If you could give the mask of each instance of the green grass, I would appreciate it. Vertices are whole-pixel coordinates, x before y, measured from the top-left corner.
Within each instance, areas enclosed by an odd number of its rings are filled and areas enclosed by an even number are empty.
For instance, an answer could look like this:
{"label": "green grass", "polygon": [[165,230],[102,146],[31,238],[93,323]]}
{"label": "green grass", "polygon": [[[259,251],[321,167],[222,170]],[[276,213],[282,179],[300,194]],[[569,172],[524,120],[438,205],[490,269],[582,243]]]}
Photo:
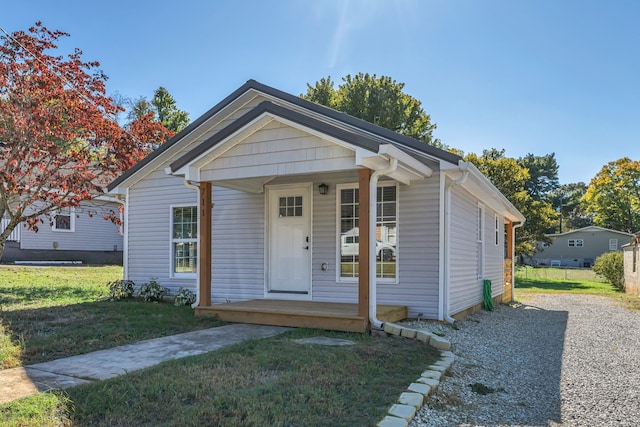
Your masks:
{"label": "green grass", "polygon": [[175,307],[169,303],[156,304],[133,300],[113,302],[101,299],[108,294],[106,283],[122,277],[122,267],[117,266],[95,267],[24,267],[0,266],[0,352],[0,369],[26,365],[93,351],[151,338],[215,326],[220,323],[208,318],[196,318],[190,307]]}
{"label": "green grass", "polygon": [[517,267],[515,276],[516,298],[526,300],[529,295],[545,293],[565,293],[603,296],[612,298],[631,309],[640,310],[640,297],[624,293],[597,275],[590,269],[535,268],[531,267]]}
{"label": "green grass", "polygon": [[[200,426],[321,426],[375,425],[402,393],[439,354],[423,343],[402,338],[298,329],[274,338],[250,341],[199,356],[180,359],[110,380],[59,391],[41,393],[0,406],[0,426],[131,426]],[[164,335],[216,325],[211,319],[197,319],[188,307],[130,301],[109,302],[99,300],[106,292],[106,283],[121,276],[119,267],[50,268],[4,267],[0,268],[0,361],[6,367],[29,364]],[[292,339],[320,335],[354,340],[356,345],[348,347],[329,347],[294,343]]]}
{"label": "green grass", "polygon": [[9,404],[0,405],[0,424],[4,427],[23,427],[28,426],[49,427],[72,426],[70,417],[73,406],[66,393],[61,391],[54,391],[42,393],[18,400]]}
{"label": "green grass", "polygon": [[616,288],[600,279],[592,270],[576,270],[553,268],[518,267],[516,270],[516,289],[523,290],[534,293],[546,293],[563,292],[593,294],[610,296],[620,293]]}
{"label": "green grass", "polygon": [[[300,329],[270,339],[250,341],[203,355],[176,360],[107,381],[78,387],[67,390],[68,402],[59,394],[60,406],[51,405],[49,409],[54,417],[68,412],[68,423],[73,425],[126,426],[200,426],[358,426],[375,425],[406,387],[417,378],[424,369],[438,357],[438,353],[423,343],[396,337],[381,337]],[[319,335],[354,340],[356,345],[348,347],[329,347],[294,343],[291,339]],[[0,425],[7,420],[2,418],[7,408],[0,406]],[[23,417],[23,425],[39,425]]]}

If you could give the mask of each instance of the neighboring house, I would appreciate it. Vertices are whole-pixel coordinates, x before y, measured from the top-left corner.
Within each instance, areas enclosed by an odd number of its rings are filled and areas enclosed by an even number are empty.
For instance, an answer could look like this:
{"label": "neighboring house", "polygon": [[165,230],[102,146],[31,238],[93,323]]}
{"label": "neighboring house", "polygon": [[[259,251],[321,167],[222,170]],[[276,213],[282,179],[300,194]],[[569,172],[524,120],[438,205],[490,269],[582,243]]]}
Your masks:
{"label": "neighboring house", "polygon": [[[2,262],[26,262],[79,261],[92,264],[121,264],[123,251],[123,234],[119,231],[120,227],[102,217],[110,211],[118,212],[121,204],[111,197],[103,197],[90,202],[82,202],[78,208],[66,208],[52,214],[50,218],[43,216],[37,232],[29,230],[22,224],[15,228],[10,237],[2,256]],[[9,221],[6,217],[0,225],[0,230],[4,229]]]}
{"label": "neighboring house", "polygon": [[[110,185],[110,193],[126,199],[124,276],[140,285],[152,277],[173,290],[183,286],[197,292],[196,314],[219,316],[223,320],[305,326],[304,315],[324,316],[327,323],[311,323],[333,329],[360,330],[332,310],[352,306],[358,323],[380,327],[377,313],[382,305],[407,306],[408,316],[451,321],[451,316],[479,307],[483,300],[483,280],[491,280],[493,298],[511,300],[514,229],[526,220],[513,205],[470,163],[453,154],[358,119],[250,80]],[[241,301],[253,302],[243,313],[232,315],[223,310],[241,307]],[[278,309],[257,316],[258,309],[279,305]]]}
{"label": "neighboring house", "polygon": [[640,233],[636,233],[632,238],[630,243],[622,246],[624,258],[624,268],[625,292],[636,295],[640,295],[640,255],[639,251],[640,239]]}
{"label": "neighboring house", "polygon": [[592,267],[597,257],[605,252],[620,250],[622,245],[628,242],[633,235],[629,233],[608,229],[596,226],[590,226],[562,233],[546,235],[552,240],[550,244],[538,243],[538,252],[532,257],[534,265],[543,266],[573,267],[588,268]]}

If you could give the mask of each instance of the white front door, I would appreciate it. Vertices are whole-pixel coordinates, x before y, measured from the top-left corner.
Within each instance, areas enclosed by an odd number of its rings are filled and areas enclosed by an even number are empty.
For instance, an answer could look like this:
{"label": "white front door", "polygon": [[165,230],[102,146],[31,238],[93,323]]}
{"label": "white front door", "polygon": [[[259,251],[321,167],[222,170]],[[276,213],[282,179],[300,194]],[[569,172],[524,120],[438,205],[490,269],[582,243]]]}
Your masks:
{"label": "white front door", "polygon": [[268,277],[266,288],[267,296],[275,298],[310,299],[311,295],[311,191],[312,185],[287,185],[270,187],[268,191],[268,234],[267,238],[268,252]]}

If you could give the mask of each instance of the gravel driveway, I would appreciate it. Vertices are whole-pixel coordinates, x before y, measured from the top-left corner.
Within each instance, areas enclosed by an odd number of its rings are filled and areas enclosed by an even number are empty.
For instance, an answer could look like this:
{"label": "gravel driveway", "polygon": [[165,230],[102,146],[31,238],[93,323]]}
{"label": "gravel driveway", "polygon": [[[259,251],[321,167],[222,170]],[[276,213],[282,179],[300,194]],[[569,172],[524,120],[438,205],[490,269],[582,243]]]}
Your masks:
{"label": "gravel driveway", "polygon": [[431,323],[430,329],[441,332],[451,341],[457,358],[450,375],[443,379],[436,394],[431,397],[409,426],[640,426],[640,312],[629,310],[604,297],[568,295],[538,295],[528,298],[523,305],[500,306],[493,312],[478,312],[459,322],[457,331],[450,326]]}

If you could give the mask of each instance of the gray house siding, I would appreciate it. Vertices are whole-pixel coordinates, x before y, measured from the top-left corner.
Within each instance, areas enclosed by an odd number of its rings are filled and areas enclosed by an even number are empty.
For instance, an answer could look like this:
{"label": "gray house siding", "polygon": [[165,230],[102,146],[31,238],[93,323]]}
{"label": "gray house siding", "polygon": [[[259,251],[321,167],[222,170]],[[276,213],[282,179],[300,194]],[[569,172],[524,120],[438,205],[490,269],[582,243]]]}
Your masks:
{"label": "gray house siding", "polygon": [[264,267],[265,252],[264,248],[265,196],[261,194],[254,194],[217,187],[213,187],[213,201],[215,205],[212,214],[212,302],[219,303],[229,300],[233,301],[263,298],[265,282]]}
{"label": "gray house siding", "polygon": [[496,213],[488,208],[485,208],[485,256],[484,279],[491,280],[492,290],[492,296],[496,296],[502,294],[504,290],[504,220],[499,215],[497,218],[497,242],[496,239]]}
{"label": "gray house siding", "polygon": [[477,211],[478,207],[477,200],[469,192],[454,186],[451,190],[451,205],[450,252],[449,300],[450,314],[454,314],[480,303],[482,295],[481,282],[478,277],[480,269],[479,261],[479,246],[477,242],[478,231],[477,226]]}
{"label": "gray house siding", "polygon": [[[107,203],[97,202],[93,204],[84,202],[74,212],[74,231],[69,232],[53,230],[49,223],[49,219],[44,217],[37,233],[23,228],[21,231],[20,248],[31,250],[60,250],[111,251],[123,251],[123,235],[118,231],[120,227],[104,219],[103,215],[108,211],[118,212],[119,205],[115,203]],[[89,212],[94,213],[90,217]]]}
{"label": "gray house siding", "polygon": [[408,305],[409,317],[422,317],[436,319],[438,315],[439,271],[439,184],[440,174],[436,172],[429,178],[413,183],[409,186],[399,185],[398,243],[397,248],[399,284],[382,283],[378,285],[378,303],[387,304]]}
{"label": "gray house siding", "polygon": [[[397,185],[396,229],[392,224],[376,229],[382,244],[395,245],[396,277],[377,280],[377,304],[406,305],[410,317],[441,318],[443,314],[455,314],[482,302],[482,279],[490,279],[494,286],[493,295],[502,293],[504,237],[504,218],[521,222],[525,220],[475,167],[456,156],[375,126],[250,81],[245,90],[235,92],[142,162],[109,186],[114,193],[128,195],[126,277],[140,283],[153,277],[174,290],[183,285],[196,291],[197,275],[172,275],[171,206],[198,205],[198,193],[184,186],[185,181],[213,183],[211,289],[212,303],[274,297],[311,300],[321,302],[358,303],[358,283],[356,278],[340,278],[341,262],[347,275],[357,265],[353,234],[340,235],[339,210],[345,210],[344,228],[354,228],[351,205],[338,203],[339,186],[357,186],[359,166],[383,172],[380,183]],[[311,295],[307,293],[308,270],[301,271],[305,287],[287,295],[286,288],[274,288],[271,282],[287,263],[295,241],[287,233],[294,230],[298,239],[307,234],[311,225],[309,252],[304,251],[304,260],[311,258]],[[288,216],[270,208],[269,202],[288,204],[284,187],[299,190],[302,186],[290,184],[309,184],[312,190],[311,222],[307,223],[306,198],[303,213],[290,229],[282,229],[272,215]],[[458,171],[465,177],[451,192],[449,216],[443,218],[444,180]],[[483,219],[484,247],[478,243],[478,199],[487,197]],[[322,183],[329,184],[329,195],[320,195],[317,186]],[[491,208],[501,212],[496,245],[495,215]],[[344,261],[339,258],[343,241],[345,250]],[[446,308],[440,304],[449,295]],[[265,293],[267,284],[273,293]]]}
{"label": "gray house siding", "polygon": [[[548,235],[552,240],[551,244],[545,246],[539,245],[540,252],[536,253],[533,258],[534,262],[538,265],[572,267],[590,267],[598,256],[611,250],[618,250],[631,239],[632,234],[607,229],[593,226],[589,226],[584,228],[556,235]],[[615,240],[615,249],[610,249],[610,239]],[[582,246],[576,246],[575,241],[582,240]],[[574,246],[569,246],[570,239],[574,242]]]}
{"label": "gray house siding", "polygon": [[187,189],[182,179],[170,176],[161,171],[157,171],[130,189],[128,204],[128,216],[126,224],[128,241],[128,259],[125,274],[128,279],[135,281],[138,285],[149,281],[150,278],[157,278],[161,284],[172,289],[184,286],[195,290],[195,278],[171,278],[170,235],[170,205],[190,205],[197,206],[198,199],[196,191]]}

